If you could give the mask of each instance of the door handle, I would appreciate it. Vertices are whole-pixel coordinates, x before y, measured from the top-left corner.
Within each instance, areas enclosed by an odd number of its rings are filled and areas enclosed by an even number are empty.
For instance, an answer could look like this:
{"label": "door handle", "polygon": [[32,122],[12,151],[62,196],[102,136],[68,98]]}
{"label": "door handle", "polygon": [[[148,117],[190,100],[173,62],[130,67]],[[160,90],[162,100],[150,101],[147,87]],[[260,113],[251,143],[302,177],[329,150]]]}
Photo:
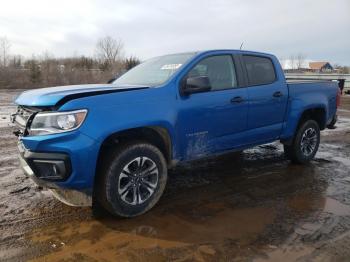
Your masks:
{"label": "door handle", "polygon": [[283,96],[283,93],[279,91],[276,91],[273,95],[273,97],[279,97]]}
{"label": "door handle", "polygon": [[244,99],[242,97],[238,96],[233,98],[229,101],[232,103],[240,103],[244,101]]}

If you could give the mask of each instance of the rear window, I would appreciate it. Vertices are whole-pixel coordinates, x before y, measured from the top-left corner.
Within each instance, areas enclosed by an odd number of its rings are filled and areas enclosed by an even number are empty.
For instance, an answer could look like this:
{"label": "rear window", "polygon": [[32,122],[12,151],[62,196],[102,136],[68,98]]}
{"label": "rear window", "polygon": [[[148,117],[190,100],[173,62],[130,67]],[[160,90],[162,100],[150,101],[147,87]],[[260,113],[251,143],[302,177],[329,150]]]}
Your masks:
{"label": "rear window", "polygon": [[276,78],[274,67],[272,62],[269,58],[257,56],[248,55],[244,55],[243,57],[248,75],[249,83],[251,85],[262,85],[269,84],[274,82]]}

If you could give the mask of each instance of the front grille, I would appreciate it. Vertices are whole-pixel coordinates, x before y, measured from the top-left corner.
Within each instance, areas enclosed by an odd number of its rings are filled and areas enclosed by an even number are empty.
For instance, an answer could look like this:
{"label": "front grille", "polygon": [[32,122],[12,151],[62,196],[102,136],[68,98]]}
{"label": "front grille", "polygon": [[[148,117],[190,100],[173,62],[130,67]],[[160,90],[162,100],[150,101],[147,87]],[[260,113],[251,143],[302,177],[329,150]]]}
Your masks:
{"label": "front grille", "polygon": [[11,122],[15,124],[14,130],[14,134],[18,136],[23,136],[27,135],[27,129],[29,126],[31,121],[32,121],[34,116],[39,110],[31,108],[24,107],[22,106],[18,106],[16,113],[11,116]]}

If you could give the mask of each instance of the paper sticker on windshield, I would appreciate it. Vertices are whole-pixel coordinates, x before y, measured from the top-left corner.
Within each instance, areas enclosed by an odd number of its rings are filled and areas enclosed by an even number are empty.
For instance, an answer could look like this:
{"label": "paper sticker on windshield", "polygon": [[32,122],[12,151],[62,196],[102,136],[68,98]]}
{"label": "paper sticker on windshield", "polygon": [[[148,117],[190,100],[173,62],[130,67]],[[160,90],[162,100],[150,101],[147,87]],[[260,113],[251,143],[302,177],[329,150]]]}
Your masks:
{"label": "paper sticker on windshield", "polygon": [[166,64],[162,66],[161,69],[162,70],[175,70],[179,68],[182,64]]}

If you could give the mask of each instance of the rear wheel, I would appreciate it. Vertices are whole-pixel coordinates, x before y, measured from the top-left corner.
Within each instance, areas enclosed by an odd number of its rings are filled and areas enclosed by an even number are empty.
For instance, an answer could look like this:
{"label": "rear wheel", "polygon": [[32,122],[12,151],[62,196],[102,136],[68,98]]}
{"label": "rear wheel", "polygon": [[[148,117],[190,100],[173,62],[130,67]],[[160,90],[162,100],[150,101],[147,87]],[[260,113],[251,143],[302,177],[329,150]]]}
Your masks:
{"label": "rear wheel", "polygon": [[141,142],[125,145],[114,151],[109,158],[104,162],[102,170],[103,171],[101,181],[99,181],[98,200],[108,211],[114,215],[125,217],[133,217],[145,213],[157,203],[164,191],[167,179],[167,168],[165,158],[158,148],[150,144]]}
{"label": "rear wheel", "polygon": [[307,163],[313,159],[317,152],[319,146],[320,140],[320,131],[319,126],[317,122],[313,120],[306,120],[298,129],[291,145],[284,145],[284,150],[286,157],[290,159],[295,163],[303,164]]}

